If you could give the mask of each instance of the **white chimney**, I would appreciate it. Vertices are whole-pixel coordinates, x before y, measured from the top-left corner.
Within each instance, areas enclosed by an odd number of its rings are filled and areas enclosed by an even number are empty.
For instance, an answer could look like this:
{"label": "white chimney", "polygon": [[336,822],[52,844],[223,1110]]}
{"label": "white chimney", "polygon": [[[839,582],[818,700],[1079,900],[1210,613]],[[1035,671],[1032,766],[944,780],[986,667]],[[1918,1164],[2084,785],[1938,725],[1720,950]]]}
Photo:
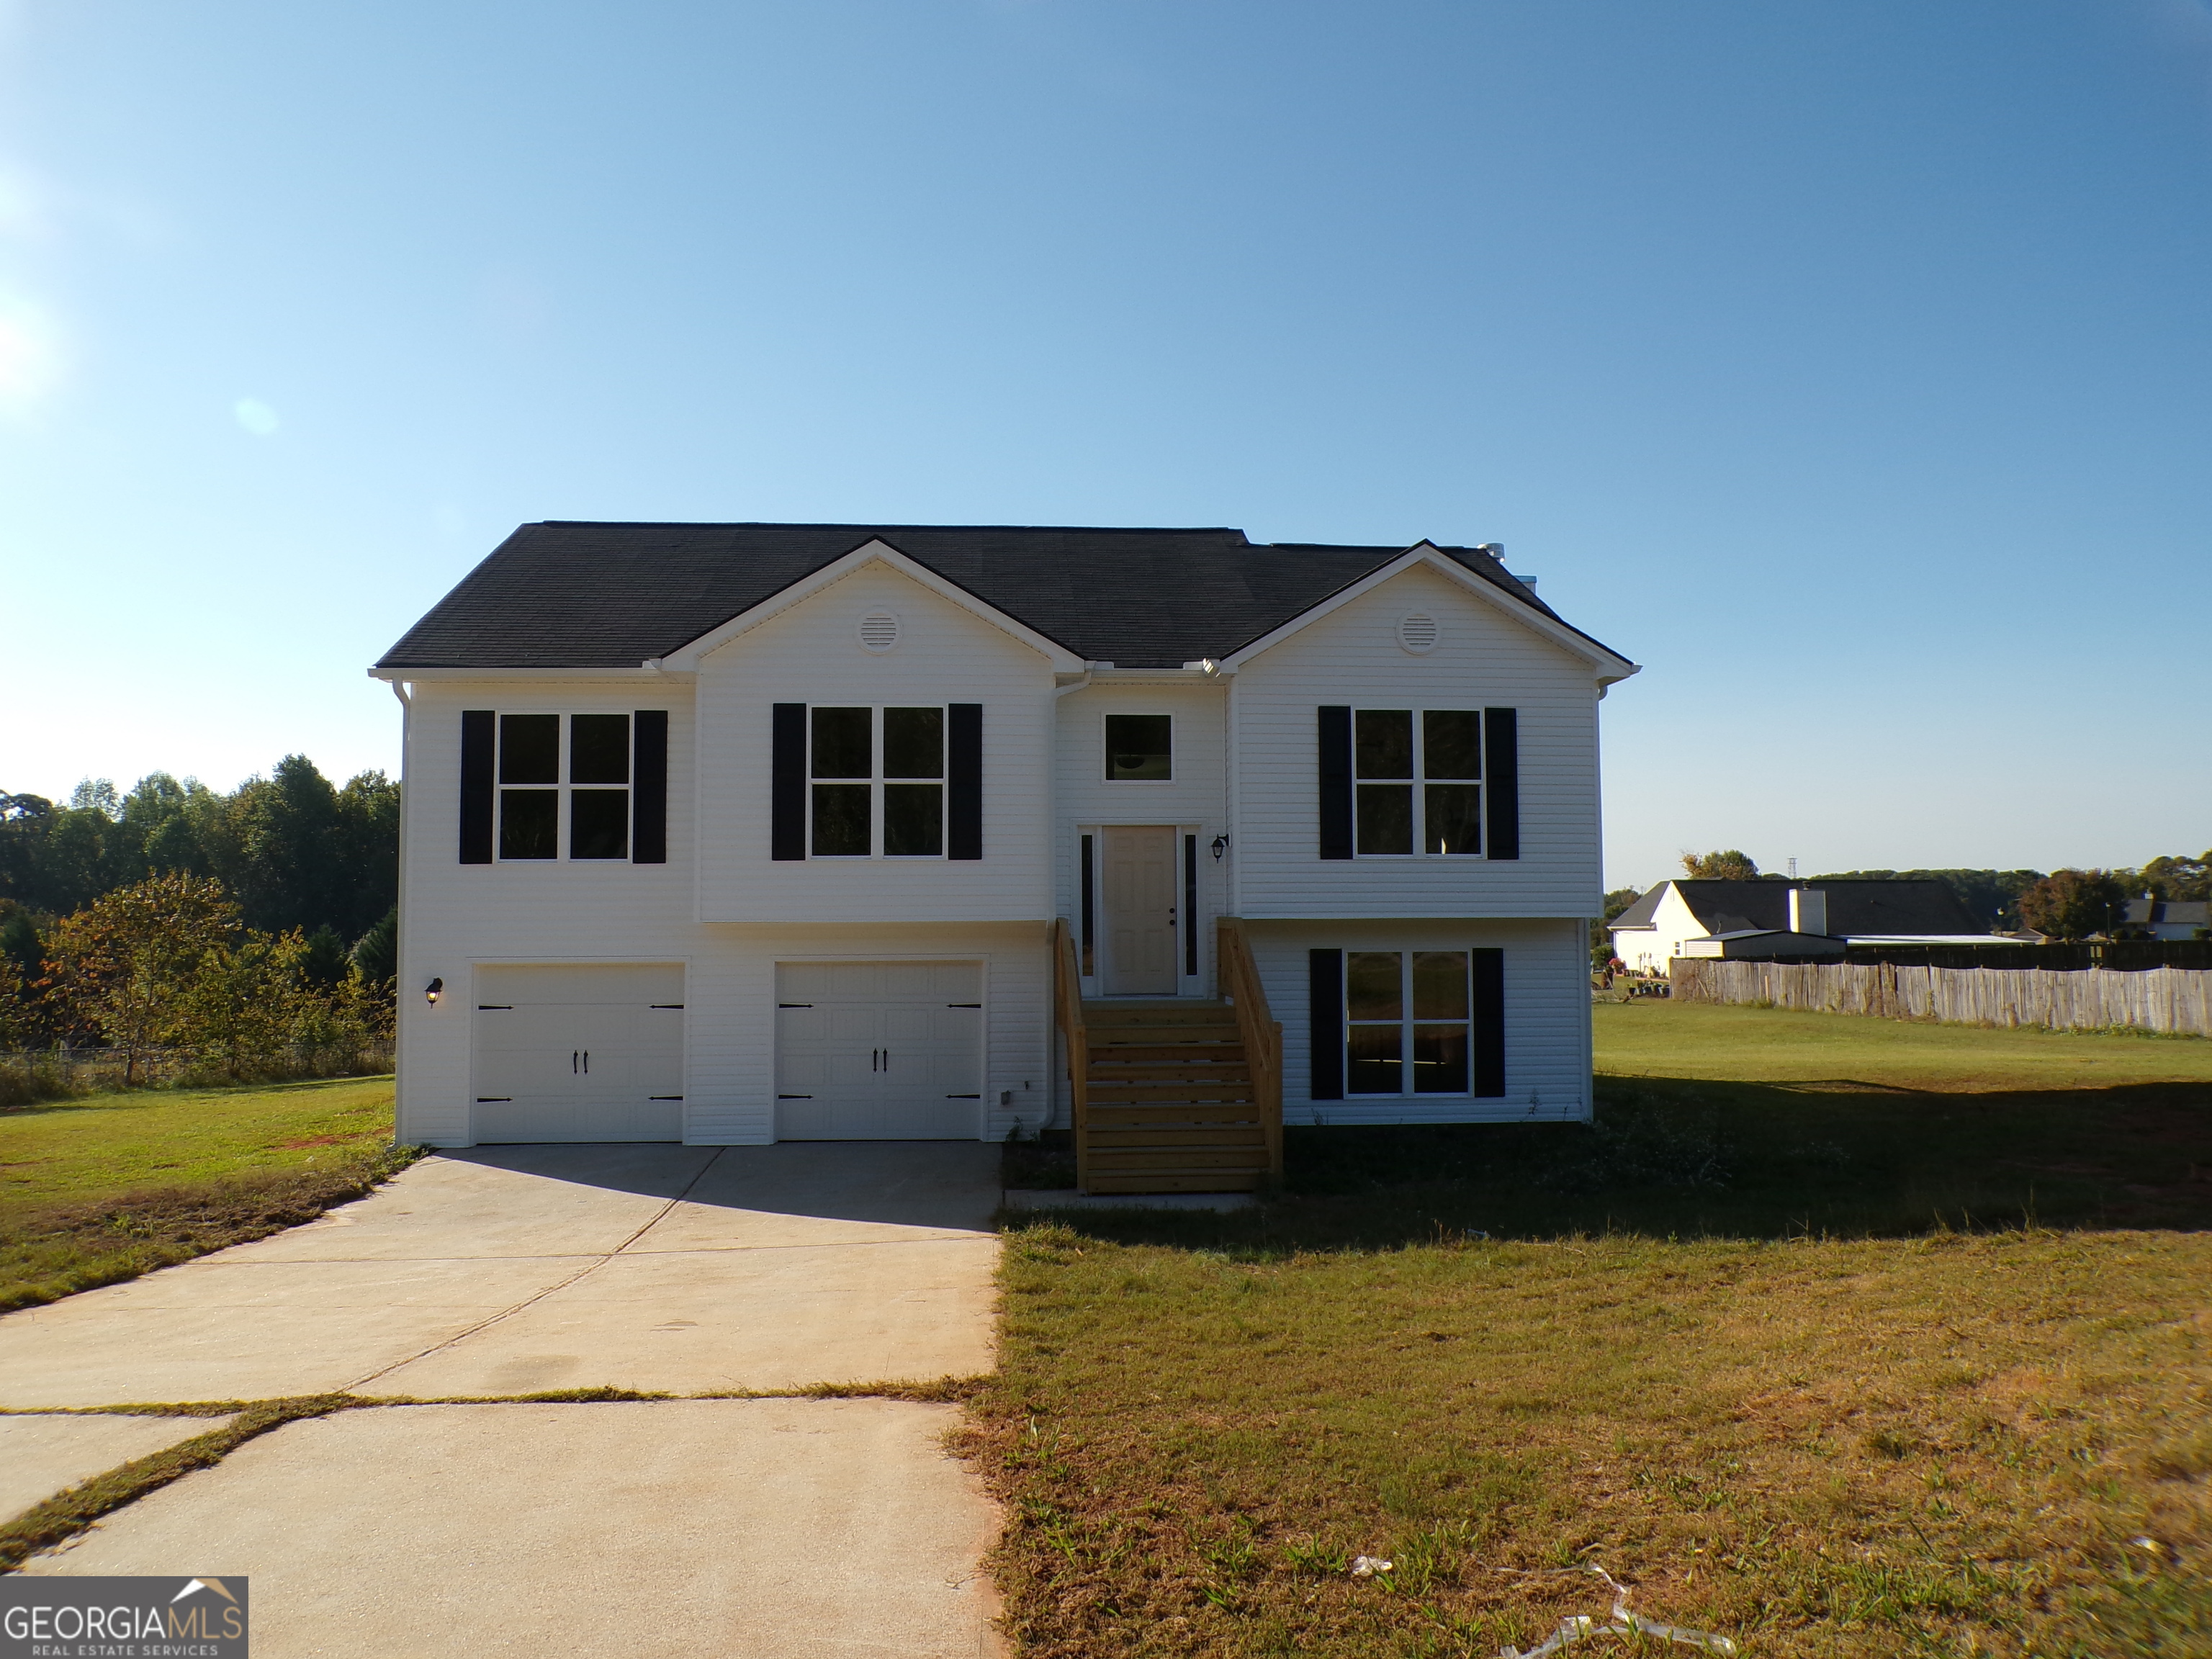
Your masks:
{"label": "white chimney", "polygon": [[1795,933],[1825,935],[1827,930],[1825,890],[1793,888],[1788,893],[1789,931]]}

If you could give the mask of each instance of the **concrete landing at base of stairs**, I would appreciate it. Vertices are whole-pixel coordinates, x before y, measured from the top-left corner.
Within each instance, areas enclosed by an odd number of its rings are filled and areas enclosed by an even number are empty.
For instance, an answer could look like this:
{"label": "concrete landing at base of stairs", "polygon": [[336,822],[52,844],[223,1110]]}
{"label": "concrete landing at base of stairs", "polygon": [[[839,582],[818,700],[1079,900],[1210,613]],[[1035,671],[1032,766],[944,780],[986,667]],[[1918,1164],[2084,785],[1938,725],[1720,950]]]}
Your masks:
{"label": "concrete landing at base of stairs", "polygon": [[1069,1189],[1007,1189],[1003,1195],[1005,1208],[1031,1211],[1118,1209],[1171,1210],[1228,1212],[1252,1207],[1258,1201],[1251,1193],[1105,1194],[1084,1194]]}
{"label": "concrete landing at base of stairs", "polygon": [[957,1408],[875,1400],[375,1407],[287,1425],[105,1519],[76,1542],[26,1563],[27,1575],[214,1573],[249,1578],[256,1659],[393,1659],[393,1656],[531,1656],[532,1659],[691,1659],[714,1654],[755,1659],[986,1659],[999,1653],[994,1597],[980,1565],[1000,1520],[978,1481],[940,1445]]}

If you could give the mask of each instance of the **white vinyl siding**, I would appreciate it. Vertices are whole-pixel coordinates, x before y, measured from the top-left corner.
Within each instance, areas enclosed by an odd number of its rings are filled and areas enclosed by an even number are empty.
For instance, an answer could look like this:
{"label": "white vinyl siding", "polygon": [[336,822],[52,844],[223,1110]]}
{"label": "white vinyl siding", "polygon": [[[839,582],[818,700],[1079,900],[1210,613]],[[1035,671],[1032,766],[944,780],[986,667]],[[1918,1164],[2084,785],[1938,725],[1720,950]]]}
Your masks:
{"label": "white vinyl siding", "polygon": [[[1237,836],[1233,909],[1247,916],[1589,916],[1601,910],[1595,684],[1589,665],[1428,569],[1406,571],[1251,659],[1231,681],[1230,711],[1237,756],[1233,787]],[[1319,855],[1317,708],[1324,703],[1377,708],[1514,707],[1518,712],[1520,858],[1511,860],[1431,857],[1324,861]],[[1413,610],[1438,619],[1440,643],[1425,655],[1411,656],[1396,643],[1399,621]]]}
{"label": "white vinyl siding", "polygon": [[[1285,1122],[1340,1124],[1581,1120],[1589,1115],[1590,1099],[1587,960],[1583,923],[1571,921],[1468,921],[1366,922],[1263,922],[1251,925],[1255,951],[1273,1013],[1283,1024]],[[1314,1103],[1310,1097],[1309,952],[1311,949],[1450,951],[1493,947],[1504,950],[1505,1093],[1500,1099],[1438,1095],[1363,1096]]]}
{"label": "white vinyl siding", "polygon": [[[862,568],[725,644],[702,659],[697,678],[702,791],[699,805],[699,921],[709,922],[902,923],[909,921],[1046,921],[1051,915],[1046,811],[1050,768],[1052,665],[1041,653],[884,565]],[[772,707],[781,702],[842,707],[981,704],[983,794],[982,859],[771,860]],[[901,624],[896,649],[877,654],[859,642],[858,623],[874,611],[895,611]]]}

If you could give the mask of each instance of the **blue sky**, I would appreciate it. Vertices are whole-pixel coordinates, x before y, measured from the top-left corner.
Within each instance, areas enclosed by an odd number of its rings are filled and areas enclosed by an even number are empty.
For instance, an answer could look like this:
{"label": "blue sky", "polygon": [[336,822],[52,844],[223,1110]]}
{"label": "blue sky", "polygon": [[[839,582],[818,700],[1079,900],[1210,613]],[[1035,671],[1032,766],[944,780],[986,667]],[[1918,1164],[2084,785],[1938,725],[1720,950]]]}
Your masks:
{"label": "blue sky", "polygon": [[1741,846],[1770,868],[2125,863],[2212,843],[2212,14],[2200,0],[1354,5],[975,0],[627,5],[15,0],[0,10],[0,787],[64,796],[79,778],[166,769],[225,787],[297,750],[335,775],[397,763],[398,708],[362,668],[516,522],[550,517],[1238,525],[1260,539],[1499,542],[1566,616],[1648,666],[1606,702],[1608,880],[1649,883],[1686,847]]}

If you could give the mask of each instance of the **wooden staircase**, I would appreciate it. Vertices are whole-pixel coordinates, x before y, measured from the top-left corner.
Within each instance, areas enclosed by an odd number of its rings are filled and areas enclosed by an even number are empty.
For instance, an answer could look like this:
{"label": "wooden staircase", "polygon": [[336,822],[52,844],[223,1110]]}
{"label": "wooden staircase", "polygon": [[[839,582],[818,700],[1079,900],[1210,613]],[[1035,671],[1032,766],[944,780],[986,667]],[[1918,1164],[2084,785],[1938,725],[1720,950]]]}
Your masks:
{"label": "wooden staircase", "polygon": [[[1224,982],[1245,988],[1243,1000],[1126,1000],[1079,1001],[1063,990],[1059,1004],[1070,1065],[1079,1184],[1086,1193],[1249,1192],[1280,1170],[1279,1026],[1270,1021],[1240,930],[1231,941],[1224,925]],[[1067,987],[1074,954],[1066,948],[1062,986]]]}
{"label": "wooden staircase", "polygon": [[1232,1009],[1223,1003],[1179,1000],[1170,1001],[1091,1001],[1083,1007],[1089,1034],[1086,1122],[1078,1150],[1085,1190],[1100,1193],[1222,1192],[1254,1189],[1269,1169],[1267,1138],[1254,1094],[1252,1073]]}

